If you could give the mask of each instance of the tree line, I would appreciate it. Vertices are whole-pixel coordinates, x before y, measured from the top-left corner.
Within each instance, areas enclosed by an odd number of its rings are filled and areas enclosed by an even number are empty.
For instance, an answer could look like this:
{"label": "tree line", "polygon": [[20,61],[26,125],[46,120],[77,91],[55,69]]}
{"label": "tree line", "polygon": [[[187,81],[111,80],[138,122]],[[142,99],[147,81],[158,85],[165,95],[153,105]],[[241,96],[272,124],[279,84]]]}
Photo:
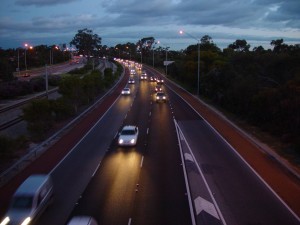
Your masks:
{"label": "tree line", "polygon": [[27,123],[28,137],[24,136],[14,139],[0,135],[0,152],[1,160],[5,160],[14,157],[16,152],[27,145],[29,140],[32,142],[39,142],[45,139],[49,135],[56,125],[77,115],[85,108],[93,102],[110,87],[111,87],[123,72],[123,67],[119,64],[115,62],[117,66],[116,72],[110,68],[106,68],[103,73],[97,69],[93,69],[92,63],[89,63],[80,69],[76,69],[60,76],[57,85],[61,97],[54,100],[46,99],[38,99],[30,102],[27,106],[23,108],[23,118]]}
{"label": "tree line", "polygon": [[[283,39],[272,40],[270,44],[273,49],[265,49],[261,46],[251,48],[247,41],[238,39],[224,49],[220,49],[209,35],[205,35],[199,40],[200,54],[200,78],[198,84],[198,45],[190,45],[185,50],[173,51],[166,47],[159,46],[153,37],[143,37],[135,43],[118,44],[113,47],[101,46],[101,37],[95,34],[90,30],[85,28],[79,31],[70,43],[76,46],[78,53],[101,57],[105,56],[111,58],[115,57],[133,60],[154,66],[164,71],[163,62],[168,54],[168,60],[175,61],[168,66],[168,77],[179,83],[189,91],[196,94],[198,89],[200,97],[207,100],[238,118],[245,121],[278,138],[283,144],[284,150],[300,154],[300,70],[300,44],[290,45],[286,44]],[[78,90],[69,94],[78,95],[70,103],[74,111],[81,100],[82,95],[93,96],[93,89],[84,89],[79,80],[74,80],[65,88],[66,92],[71,91],[71,86],[81,86]],[[0,79],[4,81],[11,70],[9,66],[4,67],[1,59],[0,68]],[[4,51],[0,49],[0,58]],[[84,97],[84,101],[88,101],[89,97]],[[89,82],[98,83],[94,80]],[[7,57],[8,49],[5,53]],[[61,90],[65,89],[61,85]]]}
{"label": "tree line", "polygon": [[300,153],[300,54],[300,45],[288,45],[284,43],[283,39],[276,40],[272,40],[270,44],[274,48],[265,50],[262,46],[255,47],[250,52],[250,46],[246,40],[238,40],[231,44],[226,48],[222,50],[217,47],[208,35],[201,39],[200,50],[201,54],[200,61],[200,80],[198,85],[197,81],[197,45],[191,45],[179,55],[177,52],[170,52],[169,55],[175,62],[168,67],[168,76],[180,83],[192,92],[196,93],[197,87],[199,84],[200,96],[218,107],[222,108],[233,115],[237,118],[245,121],[276,137],[282,144],[282,149],[284,153],[291,153],[299,161]]}

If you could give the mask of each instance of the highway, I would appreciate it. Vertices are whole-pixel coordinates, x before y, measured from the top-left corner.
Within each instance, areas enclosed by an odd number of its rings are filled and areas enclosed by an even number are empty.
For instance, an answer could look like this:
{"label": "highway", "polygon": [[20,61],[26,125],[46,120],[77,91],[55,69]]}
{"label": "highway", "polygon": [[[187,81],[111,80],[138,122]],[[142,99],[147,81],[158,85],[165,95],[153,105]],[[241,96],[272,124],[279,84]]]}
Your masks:
{"label": "highway", "polygon": [[[38,220],[36,224],[49,224],[64,225],[72,217],[76,215],[88,215],[94,217],[99,224],[173,224],[226,224],[231,225],[268,224],[299,224],[299,221],[236,152],[195,110],[173,91],[168,81],[163,88],[169,99],[167,103],[157,103],[153,101],[154,88],[155,82],[141,81],[135,76],[136,84],[127,84],[133,93],[129,96],[118,96],[114,103],[103,116],[99,117],[90,131],[82,138],[78,139],[72,150],[50,173],[53,179],[55,198],[53,203]],[[136,147],[119,147],[116,141],[118,133],[123,125],[138,125],[140,133]],[[148,75],[159,75],[151,70],[147,70]]]}
{"label": "highway", "polygon": [[[127,224],[130,220],[132,224],[191,224],[188,203],[183,176],[183,171],[171,109],[167,103],[157,104],[151,100],[155,85],[144,81],[139,84],[139,80],[135,76],[136,84],[129,85],[134,93],[130,96],[120,96],[112,107],[81,142],[74,148],[72,153],[57,167],[51,172],[55,185],[55,201],[40,219],[39,224],[63,224],[70,210],[76,205],[72,215],[82,214],[94,216],[100,224]],[[115,137],[122,124],[133,124],[138,126],[140,131],[137,147],[127,148],[117,147]],[[90,180],[89,186],[85,187]]]}

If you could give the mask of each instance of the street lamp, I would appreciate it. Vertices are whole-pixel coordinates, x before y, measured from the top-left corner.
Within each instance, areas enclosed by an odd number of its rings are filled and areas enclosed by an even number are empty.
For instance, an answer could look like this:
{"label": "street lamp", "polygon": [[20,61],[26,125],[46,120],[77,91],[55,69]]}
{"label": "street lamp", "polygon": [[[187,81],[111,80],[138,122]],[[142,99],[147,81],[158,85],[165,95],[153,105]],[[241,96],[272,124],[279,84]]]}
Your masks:
{"label": "street lamp", "polygon": [[[152,49],[153,53],[153,69],[154,67],[154,47],[155,49],[154,45]],[[160,43],[160,41],[158,41],[153,43],[155,44],[153,45],[158,44]]]}
{"label": "street lamp", "polygon": [[200,74],[200,39],[199,39],[188,33],[181,30],[178,32],[181,34],[185,34],[196,40],[197,40],[198,50],[198,70],[197,74],[198,76],[197,80],[198,78],[197,85],[197,94],[199,97],[199,84],[200,80],[199,82]]}
{"label": "street lamp", "polygon": [[27,71],[27,63],[26,56],[26,52],[28,45],[27,43],[24,44],[25,48],[25,71]]}
{"label": "street lamp", "polygon": [[129,52],[130,58],[131,61],[131,51],[127,45],[126,48]]}
{"label": "street lamp", "polygon": [[26,57],[27,59],[26,54],[27,49],[29,46],[29,49],[33,49],[33,47],[28,45],[27,43],[24,44],[25,48],[25,69],[27,72],[27,61]]}
{"label": "street lamp", "polygon": [[17,71],[20,77],[20,58],[19,51],[19,47],[18,47],[17,51],[18,63],[17,61],[18,64]]}
{"label": "street lamp", "polygon": [[120,58],[120,50],[117,46],[115,49],[117,49],[119,53],[119,60]]}
{"label": "street lamp", "polygon": [[165,67],[166,65],[166,77],[167,75],[167,71],[168,61],[167,63],[168,59],[167,57],[168,49],[171,48],[165,45],[160,42],[158,43],[160,44],[164,46],[165,46],[166,52]]}
{"label": "street lamp", "polygon": [[55,48],[56,49],[58,50],[59,49],[58,46],[55,46],[53,51],[52,46],[50,49],[50,65],[54,64],[53,57]]}

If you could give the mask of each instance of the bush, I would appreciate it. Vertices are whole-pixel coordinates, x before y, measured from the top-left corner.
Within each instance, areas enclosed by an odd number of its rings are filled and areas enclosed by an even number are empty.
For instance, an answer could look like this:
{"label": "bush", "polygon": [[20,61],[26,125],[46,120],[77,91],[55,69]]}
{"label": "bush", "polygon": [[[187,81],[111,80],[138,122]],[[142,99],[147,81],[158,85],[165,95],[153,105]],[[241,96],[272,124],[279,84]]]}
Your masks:
{"label": "bush", "polygon": [[10,138],[5,136],[0,136],[0,158],[2,159],[6,159],[13,158],[17,150],[21,149],[22,148],[28,147],[28,140],[25,136],[21,136],[15,139]]}
{"label": "bush", "polygon": [[52,75],[48,77],[48,84],[51,86],[55,86],[55,87],[59,85],[59,83],[61,80],[61,76],[57,75]]}

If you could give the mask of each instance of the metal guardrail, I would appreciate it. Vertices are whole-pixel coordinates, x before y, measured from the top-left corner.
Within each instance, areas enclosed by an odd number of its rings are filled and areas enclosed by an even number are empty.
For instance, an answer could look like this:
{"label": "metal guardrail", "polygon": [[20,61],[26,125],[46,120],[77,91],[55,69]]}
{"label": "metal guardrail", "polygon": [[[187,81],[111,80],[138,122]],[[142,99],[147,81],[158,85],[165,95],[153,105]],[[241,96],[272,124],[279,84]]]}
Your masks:
{"label": "metal guardrail", "polygon": [[48,147],[52,145],[61,138],[64,134],[66,132],[71,128],[82,118],[91,110],[97,106],[106,96],[110,94],[117,85],[122,79],[125,73],[125,68],[123,67],[124,68],[123,72],[120,77],[120,78],[115,84],[115,85],[110,88],[105,95],[104,95],[99,99],[97,101],[78,116],[75,118],[60,130],[54,134],[46,140],[37,146],[30,150],[30,152],[24,156],[8,169],[2,173],[0,175],[0,187],[1,187],[5,184],[17,174],[32,162],[42,155],[48,148]]}

